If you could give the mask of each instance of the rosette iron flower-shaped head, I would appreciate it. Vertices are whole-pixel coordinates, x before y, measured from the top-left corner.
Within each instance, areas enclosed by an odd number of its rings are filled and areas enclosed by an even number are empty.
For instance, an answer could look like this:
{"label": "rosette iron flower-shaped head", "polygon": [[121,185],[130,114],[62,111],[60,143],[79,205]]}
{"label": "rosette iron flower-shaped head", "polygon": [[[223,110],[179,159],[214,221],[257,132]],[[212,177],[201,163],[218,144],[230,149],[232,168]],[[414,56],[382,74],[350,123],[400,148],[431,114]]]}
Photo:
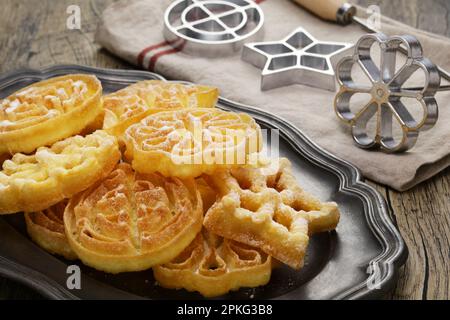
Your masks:
{"label": "rosette iron flower-shaped head", "polygon": [[[380,33],[365,35],[357,42],[354,55],[344,58],[338,63],[336,73],[340,89],[335,98],[335,111],[340,119],[351,125],[353,137],[359,147],[366,148],[379,148],[387,152],[402,152],[411,148],[415,145],[420,131],[432,128],[438,119],[438,107],[434,97],[440,86],[440,76],[438,68],[428,59],[423,57],[422,48],[418,40],[411,36],[398,36],[390,37]],[[357,94],[369,94],[370,100],[356,112],[351,110],[350,101]],[[351,70],[358,66],[368,78],[369,85],[359,84]],[[422,70],[423,74],[420,87],[407,87],[411,79]],[[368,134],[368,125],[372,118],[376,119],[376,125],[374,137]],[[418,117],[409,107],[409,102],[419,104],[421,111]],[[375,61],[372,48],[379,44],[380,59],[379,65]],[[406,50],[407,56],[402,66],[398,61],[397,52]],[[400,135],[394,133],[395,121],[400,129]]]}

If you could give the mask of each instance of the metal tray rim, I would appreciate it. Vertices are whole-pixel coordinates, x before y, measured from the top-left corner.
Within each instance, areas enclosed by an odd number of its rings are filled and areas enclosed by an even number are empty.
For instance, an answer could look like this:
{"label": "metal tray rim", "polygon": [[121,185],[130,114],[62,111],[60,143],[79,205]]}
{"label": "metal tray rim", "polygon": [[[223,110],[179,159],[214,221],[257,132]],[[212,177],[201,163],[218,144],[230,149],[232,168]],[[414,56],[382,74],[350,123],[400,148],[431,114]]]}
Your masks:
{"label": "metal tray rim", "polygon": [[[220,101],[224,107],[249,113],[260,121],[272,126],[275,124],[280,130],[280,134],[285,136],[292,146],[303,154],[308,160],[338,176],[340,183],[340,191],[357,195],[363,202],[366,214],[366,219],[369,226],[382,248],[382,252],[369,263],[377,263],[380,268],[381,276],[379,289],[369,289],[366,284],[370,277],[361,283],[346,290],[332,299],[365,299],[380,298],[394,287],[398,276],[398,269],[406,262],[408,251],[402,236],[392,221],[392,216],[385,200],[378,191],[364,182],[361,172],[352,164],[335,156],[321,148],[291,123],[279,117],[251,106],[243,105],[221,97]],[[25,79],[34,79],[39,80],[68,73],[92,73],[106,76],[113,80],[115,76],[120,76],[122,82],[124,77],[132,75],[136,77],[148,78],[150,77],[165,80],[162,76],[147,71],[112,69],[99,68],[67,64],[69,65],[58,65],[36,69],[22,69],[0,76],[0,90],[14,82]],[[18,264],[0,256],[0,274],[30,287],[50,299],[79,299],[77,297],[48,277],[36,272],[30,268]]]}

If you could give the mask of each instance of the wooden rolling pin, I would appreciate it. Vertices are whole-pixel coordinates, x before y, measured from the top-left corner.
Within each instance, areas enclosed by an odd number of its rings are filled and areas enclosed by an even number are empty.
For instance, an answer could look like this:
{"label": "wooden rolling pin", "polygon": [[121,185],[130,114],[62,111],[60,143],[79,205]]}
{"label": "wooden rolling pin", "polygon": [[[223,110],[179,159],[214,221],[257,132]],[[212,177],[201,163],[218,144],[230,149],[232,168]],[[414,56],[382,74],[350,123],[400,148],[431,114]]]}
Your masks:
{"label": "wooden rolling pin", "polygon": [[343,25],[351,23],[353,17],[356,13],[356,8],[343,0],[293,0],[297,3],[317,16],[325,20],[336,22]]}

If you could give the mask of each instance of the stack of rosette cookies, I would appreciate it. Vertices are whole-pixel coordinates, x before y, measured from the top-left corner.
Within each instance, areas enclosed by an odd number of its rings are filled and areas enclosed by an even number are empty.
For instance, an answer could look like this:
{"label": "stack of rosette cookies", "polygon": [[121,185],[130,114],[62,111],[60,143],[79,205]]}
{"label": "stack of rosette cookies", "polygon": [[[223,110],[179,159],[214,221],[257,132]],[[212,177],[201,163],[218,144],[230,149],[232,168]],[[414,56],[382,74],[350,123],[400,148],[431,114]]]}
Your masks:
{"label": "stack of rosette cookies", "polygon": [[114,274],[152,269],[156,280],[162,287],[196,291],[207,297],[219,296],[242,287],[255,287],[267,284],[270,280],[272,269],[281,262],[295,269],[302,268],[310,234],[334,230],[339,220],[339,211],[336,203],[322,203],[299,187],[288,159],[268,159],[261,156],[263,145],[261,129],[252,117],[246,114],[223,111],[217,108],[218,88],[151,80],[136,83],[117,92],[103,96],[101,82],[93,75],[75,74],[50,79],[28,86],[0,101],[0,157],[3,163],[0,173],[0,214],[24,213],[28,234],[41,248],[70,260],[78,260],[95,269]]}

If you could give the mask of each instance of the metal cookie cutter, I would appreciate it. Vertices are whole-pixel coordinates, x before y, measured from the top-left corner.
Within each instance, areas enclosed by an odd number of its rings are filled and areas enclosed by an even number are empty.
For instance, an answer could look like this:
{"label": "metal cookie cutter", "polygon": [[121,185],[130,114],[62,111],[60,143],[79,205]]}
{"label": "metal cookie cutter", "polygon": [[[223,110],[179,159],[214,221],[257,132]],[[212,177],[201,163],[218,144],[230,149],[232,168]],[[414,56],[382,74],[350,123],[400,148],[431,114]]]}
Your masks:
{"label": "metal cookie cutter", "polygon": [[205,57],[215,57],[233,54],[241,50],[245,42],[250,41],[261,40],[264,21],[264,14],[260,7],[252,0],[177,0],[172,3],[165,12],[165,24],[164,35],[167,42],[171,45],[180,49],[187,54]]}
{"label": "metal cookie cutter", "polygon": [[[422,48],[418,40],[412,36],[399,36],[389,37],[381,33],[363,35],[357,42],[353,56],[345,57],[338,63],[336,74],[340,89],[335,98],[334,105],[337,116],[346,123],[351,125],[353,138],[360,148],[379,148],[387,152],[402,152],[411,148],[415,145],[420,131],[432,128],[438,119],[438,106],[434,96],[438,90],[450,90],[448,86],[440,87],[441,76],[437,66],[428,59],[423,57]],[[350,108],[350,100],[356,93],[365,93],[370,95],[370,101],[357,112],[353,113]],[[423,117],[417,121],[402,101],[404,98],[417,100],[423,110]],[[405,84],[419,68],[424,72],[424,85],[420,87],[404,88]],[[354,82],[352,74],[352,69],[355,64],[359,66],[370,81],[370,85],[366,86]],[[378,43],[380,47],[380,64],[378,68],[371,56],[371,47]],[[368,135],[368,124],[372,117],[376,117],[376,131],[374,139]],[[407,61],[397,69],[396,52],[406,51]],[[394,137],[393,130],[393,121],[397,121],[401,131],[401,137]]]}
{"label": "metal cookie cutter", "polygon": [[341,57],[346,54],[353,46],[353,44],[337,42],[324,42],[316,40],[312,35],[302,28],[298,28],[284,39],[277,42],[270,42],[252,43],[245,45],[242,55],[243,60],[254,65],[262,70],[261,90],[268,90],[294,84],[301,84],[325,89],[335,91],[335,78],[334,67]]}

